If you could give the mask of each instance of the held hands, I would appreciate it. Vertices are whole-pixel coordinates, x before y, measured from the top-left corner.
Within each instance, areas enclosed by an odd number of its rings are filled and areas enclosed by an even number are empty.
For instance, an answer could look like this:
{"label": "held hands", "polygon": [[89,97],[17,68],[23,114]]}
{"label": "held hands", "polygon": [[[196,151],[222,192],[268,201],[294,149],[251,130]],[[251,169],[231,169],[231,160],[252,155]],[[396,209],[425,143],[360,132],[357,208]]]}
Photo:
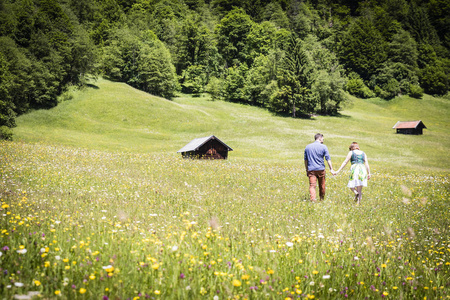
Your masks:
{"label": "held hands", "polygon": [[332,175],[334,176],[338,174],[340,172],[338,171],[331,170]]}

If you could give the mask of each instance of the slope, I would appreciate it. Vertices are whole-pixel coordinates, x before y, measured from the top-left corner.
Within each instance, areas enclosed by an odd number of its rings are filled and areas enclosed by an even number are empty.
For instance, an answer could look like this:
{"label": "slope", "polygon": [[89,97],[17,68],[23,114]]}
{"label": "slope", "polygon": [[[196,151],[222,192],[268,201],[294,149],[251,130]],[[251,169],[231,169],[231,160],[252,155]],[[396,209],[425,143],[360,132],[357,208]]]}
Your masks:
{"label": "slope", "polygon": [[[206,96],[197,98],[183,95],[171,101],[144,93],[125,84],[99,79],[94,86],[73,92],[73,99],[61,103],[53,109],[35,111],[17,118],[18,127],[14,129],[15,141],[56,144],[109,151],[121,151],[176,154],[176,151],[195,138],[214,134],[234,149],[230,155],[231,159],[270,161],[274,160],[297,164],[302,161],[304,145],[311,142],[316,131],[323,133],[335,165],[341,162],[351,142],[357,140],[375,165],[426,169],[449,170],[450,166],[446,159],[450,143],[448,114],[450,107],[449,100],[427,96],[420,100],[407,97],[397,98],[389,102],[375,99],[364,100],[351,97],[350,102],[339,117],[317,116],[311,119],[295,119],[274,115],[263,109],[240,104],[209,100]],[[399,120],[420,120],[428,127],[422,136],[397,135],[391,127]]]}

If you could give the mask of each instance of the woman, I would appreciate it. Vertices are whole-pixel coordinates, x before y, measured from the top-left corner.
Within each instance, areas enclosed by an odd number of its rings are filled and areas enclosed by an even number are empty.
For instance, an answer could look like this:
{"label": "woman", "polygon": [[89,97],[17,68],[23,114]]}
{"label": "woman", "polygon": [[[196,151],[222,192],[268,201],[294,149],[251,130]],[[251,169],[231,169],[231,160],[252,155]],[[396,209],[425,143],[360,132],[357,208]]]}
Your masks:
{"label": "woman", "polygon": [[350,178],[347,186],[350,188],[355,195],[355,200],[358,206],[360,204],[362,197],[362,186],[367,187],[367,180],[371,177],[369,164],[368,161],[367,156],[364,152],[360,150],[358,143],[354,142],[350,145],[349,150],[350,150],[345,160],[342,164],[340,168],[335,173],[335,175],[339,173],[346,165],[351,160]]}

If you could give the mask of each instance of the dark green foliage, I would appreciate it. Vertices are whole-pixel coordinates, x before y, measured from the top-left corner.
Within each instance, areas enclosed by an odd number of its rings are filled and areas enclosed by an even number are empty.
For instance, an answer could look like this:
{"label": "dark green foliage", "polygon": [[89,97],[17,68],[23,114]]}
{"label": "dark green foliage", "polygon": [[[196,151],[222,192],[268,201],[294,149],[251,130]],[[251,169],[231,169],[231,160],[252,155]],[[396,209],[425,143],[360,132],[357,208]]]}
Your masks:
{"label": "dark green foliage", "polygon": [[245,49],[247,48],[248,36],[252,29],[253,23],[249,15],[247,15],[243,9],[233,9],[223,18],[217,26],[218,44],[219,53],[220,53],[229,67],[241,63],[247,63],[251,65],[251,59],[249,53]]}
{"label": "dark green foliage", "polygon": [[124,81],[133,86],[153,94],[169,98],[173,97],[174,93],[178,88],[177,78],[170,53],[162,42],[150,31],[145,32],[141,35],[137,32],[127,29],[117,30],[114,34],[114,38],[109,45],[105,46],[101,65],[104,73],[113,79]]}
{"label": "dark green foliage", "polygon": [[409,95],[414,98],[421,99],[423,96],[424,91],[420,86],[411,84],[413,85],[410,85],[410,91]]}
{"label": "dark green foliage", "polygon": [[0,140],[10,140],[10,142],[13,138],[13,133],[11,129],[9,127],[5,126],[0,126]]}
{"label": "dark green foliage", "polygon": [[424,92],[439,95],[448,94],[450,69],[449,28],[450,1],[444,0],[373,0],[369,1],[333,0],[172,0],[0,0],[0,125],[13,127],[15,117],[31,109],[50,108],[58,104],[57,97],[69,87],[83,85],[87,76],[105,75],[112,79],[122,81],[147,92],[170,98],[182,87],[183,92],[197,94],[209,92],[213,100],[220,99],[265,107],[274,112],[295,116],[314,113],[337,114],[345,100],[343,89],[356,96],[366,98],[377,96],[386,99],[406,94],[420,98]]}
{"label": "dark green foliage", "polygon": [[419,73],[420,84],[423,88],[426,93],[434,95],[443,95],[447,93],[449,89],[449,73],[447,68],[447,73],[444,67],[437,65],[430,65],[421,70]]}
{"label": "dark green foliage", "polygon": [[245,79],[248,68],[246,64],[242,64],[239,66],[234,66],[227,69],[226,77],[223,83],[223,87],[221,91],[222,93],[222,99],[232,102],[242,102],[244,99],[244,87]]}
{"label": "dark green foliage", "polygon": [[371,98],[375,96],[375,95],[359,76],[358,74],[354,72],[350,74],[349,79],[346,85],[346,90],[351,94],[360,98]]}
{"label": "dark green foliage", "polygon": [[358,18],[350,27],[341,39],[339,48],[340,50],[340,57],[345,66],[351,71],[358,73],[364,80],[368,80],[374,72],[387,58],[387,46],[385,41],[381,34],[371,22],[371,21],[365,18]]}

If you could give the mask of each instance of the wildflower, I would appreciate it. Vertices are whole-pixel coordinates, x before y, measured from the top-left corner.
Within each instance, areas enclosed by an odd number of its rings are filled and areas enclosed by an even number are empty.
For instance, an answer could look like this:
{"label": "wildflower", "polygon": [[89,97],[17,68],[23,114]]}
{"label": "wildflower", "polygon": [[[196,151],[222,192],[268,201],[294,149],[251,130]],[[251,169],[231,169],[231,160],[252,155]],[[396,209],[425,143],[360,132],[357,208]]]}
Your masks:
{"label": "wildflower", "polygon": [[233,286],[237,287],[241,286],[241,281],[240,281],[236,279],[235,278],[232,282]]}
{"label": "wildflower", "polygon": [[86,293],[86,289],[82,288],[80,288],[79,291],[80,294],[82,294]]}
{"label": "wildflower", "polygon": [[312,280],[309,284],[310,286],[314,286],[315,284],[314,280],[313,282]]}
{"label": "wildflower", "polygon": [[92,280],[94,280],[96,278],[95,275],[92,274],[88,277]]}
{"label": "wildflower", "polygon": [[242,280],[247,280],[251,277],[249,276],[251,275],[246,274],[242,275],[241,279],[242,277]]}
{"label": "wildflower", "polygon": [[317,270],[314,270],[312,273],[315,275],[319,273]]}
{"label": "wildflower", "polygon": [[183,273],[181,273],[180,276],[181,279],[184,279],[185,278],[185,274]]}
{"label": "wildflower", "polygon": [[386,264],[382,264],[381,266],[382,268],[386,268],[388,266]]}
{"label": "wildflower", "polygon": [[34,280],[34,284],[37,286],[40,286],[41,284],[41,282],[37,280]]}
{"label": "wildflower", "polygon": [[157,263],[156,263],[152,265],[152,267],[155,271],[156,270],[161,266]]}
{"label": "wildflower", "polygon": [[293,247],[294,244],[291,242],[286,242],[286,245],[289,247]]}
{"label": "wildflower", "polygon": [[174,252],[178,250],[178,246],[174,245],[176,246],[173,246],[171,250]]}
{"label": "wildflower", "polygon": [[398,289],[398,287],[394,286],[393,288],[394,290]]}
{"label": "wildflower", "polygon": [[154,292],[156,295],[160,295],[161,292],[159,290],[155,290]]}
{"label": "wildflower", "polygon": [[53,293],[55,293],[55,295],[60,295],[61,291],[59,290],[57,290]]}
{"label": "wildflower", "polygon": [[324,274],[323,279],[329,279],[330,277],[330,275],[325,275]]}
{"label": "wildflower", "polygon": [[114,267],[110,265],[106,266],[102,266],[102,267],[106,272],[110,273],[114,271]]}
{"label": "wildflower", "polygon": [[201,295],[205,295],[207,292],[207,290],[203,287],[201,287],[200,292]]}
{"label": "wildflower", "polygon": [[14,285],[17,287],[23,287],[24,285],[24,284],[19,282],[15,282]]}
{"label": "wildflower", "polygon": [[23,248],[24,249],[17,250],[17,253],[22,254],[23,254],[27,253],[27,249]]}
{"label": "wildflower", "polygon": [[302,290],[298,289],[297,288],[295,292],[298,294],[301,294],[302,292]]}
{"label": "wildflower", "polygon": [[390,294],[388,292],[384,291],[383,294],[384,296],[388,296]]}

